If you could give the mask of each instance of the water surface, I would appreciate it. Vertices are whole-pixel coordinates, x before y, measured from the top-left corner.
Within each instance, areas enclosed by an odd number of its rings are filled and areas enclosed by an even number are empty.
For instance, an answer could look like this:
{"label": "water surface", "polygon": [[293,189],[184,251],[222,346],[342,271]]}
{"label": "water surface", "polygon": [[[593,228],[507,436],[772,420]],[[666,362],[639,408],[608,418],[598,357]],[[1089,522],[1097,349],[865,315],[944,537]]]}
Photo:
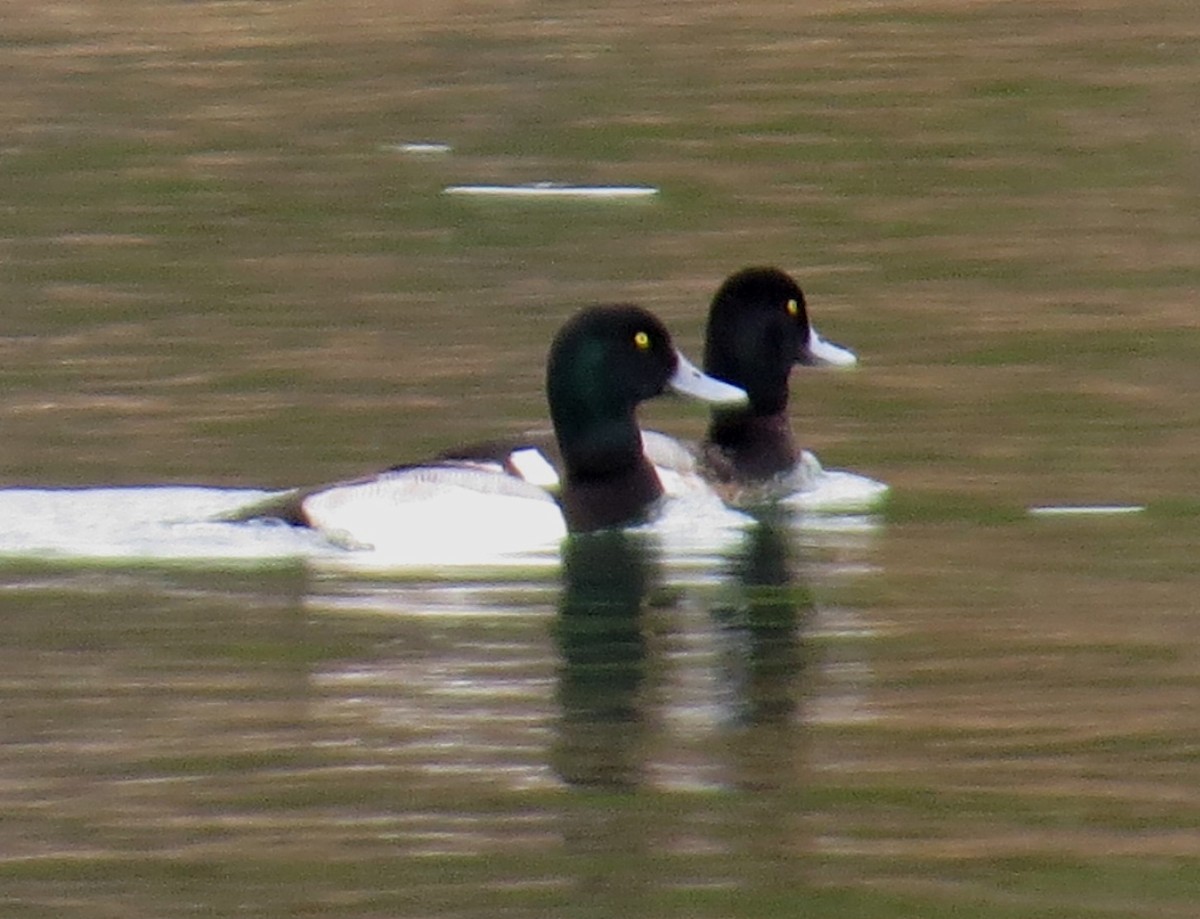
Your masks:
{"label": "water surface", "polygon": [[[350,477],[442,448],[544,424],[541,366],[549,336],[584,303],[634,299],[660,313],[692,356],[699,356],[704,305],[724,276],[745,264],[778,263],[799,276],[823,334],[859,352],[855,374],[796,374],[792,415],[821,461],[889,482],[894,498],[882,516],[831,527],[768,519],[711,557],[683,559],[639,538],[582,540],[552,564],[487,571],[391,574],[334,567],[304,534],[271,533],[272,552],[217,559],[8,557],[0,565],[0,902],[11,917],[254,916],[1191,916],[1200,897],[1196,457],[1197,146],[1200,14],[1189,0],[968,3],[687,3],[659,11],[628,3],[344,3],[334,19],[320,5],[114,2],[96,6],[50,3],[3,11],[0,283],[0,482],[14,487],[197,485],[253,491]],[[449,184],[536,181],[654,185],[661,193],[645,202],[459,201],[440,193]],[[1146,504],[1146,513],[1112,518],[1033,519],[1030,505]],[[688,437],[704,430],[702,411],[664,400],[643,412],[649,425]],[[448,154],[403,153],[414,140],[449,144]]]}

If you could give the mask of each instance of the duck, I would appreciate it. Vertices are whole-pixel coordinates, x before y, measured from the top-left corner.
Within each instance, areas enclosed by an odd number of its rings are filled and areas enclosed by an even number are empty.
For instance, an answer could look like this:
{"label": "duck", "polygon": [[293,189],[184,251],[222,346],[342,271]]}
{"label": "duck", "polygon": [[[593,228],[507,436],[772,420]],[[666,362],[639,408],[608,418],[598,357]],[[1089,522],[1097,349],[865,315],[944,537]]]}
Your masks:
{"label": "duck", "polygon": [[[854,351],[822,338],[810,320],[805,294],[793,276],[776,266],[750,266],[728,275],[714,295],[709,308],[703,356],[703,372],[745,390],[749,401],[742,406],[713,406],[705,437],[695,450],[694,474],[733,506],[745,508],[768,503],[784,503],[798,510],[841,513],[874,510],[888,492],[886,484],[849,471],[825,469],[815,455],[798,444],[789,418],[790,375],[795,366],[854,368],[858,362]],[[667,453],[676,464],[682,448],[672,445]]]}
{"label": "duck", "polygon": [[477,557],[535,546],[555,547],[566,535],[640,526],[658,517],[666,493],[654,465],[646,457],[636,416],[637,406],[669,391],[728,409],[748,403],[743,389],[705,374],[675,346],[667,328],[653,313],[635,304],[594,305],[578,312],[561,327],[550,345],[546,365],[545,394],[550,414],[552,445],[539,436],[447,450],[425,461],[403,464],[364,478],[288,492],[235,513],[232,518],[241,521],[269,518],[319,530],[352,548],[391,546],[432,558],[430,546],[444,540]]}
{"label": "duck", "polygon": [[790,375],[794,366],[856,367],[858,358],[851,350],[823,339],[809,319],[805,295],[793,276],[776,267],[749,267],[731,274],[716,291],[709,308],[703,358],[706,373],[745,390],[749,402],[739,407],[715,407],[699,453],[703,471],[709,481],[757,486],[793,472],[804,455],[795,438],[788,411]]}

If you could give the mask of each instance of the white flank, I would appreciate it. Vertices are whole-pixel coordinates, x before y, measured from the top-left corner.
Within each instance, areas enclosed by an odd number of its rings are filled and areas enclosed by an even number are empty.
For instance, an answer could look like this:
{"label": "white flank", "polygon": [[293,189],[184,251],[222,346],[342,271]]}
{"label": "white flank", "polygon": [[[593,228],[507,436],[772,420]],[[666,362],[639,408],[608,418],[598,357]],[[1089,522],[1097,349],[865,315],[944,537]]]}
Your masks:
{"label": "white flank", "polygon": [[386,473],[367,482],[333,487],[306,498],[303,508],[311,523],[329,538],[350,548],[373,549],[378,561],[394,560],[408,565],[464,565],[483,564],[526,552],[555,548],[566,535],[565,523],[555,501],[539,488],[512,477],[459,468],[429,468]]}
{"label": "white flank", "polygon": [[513,451],[509,458],[512,466],[525,481],[546,489],[555,489],[559,487],[560,481],[557,471],[545,458],[541,451],[535,448],[524,448]]}

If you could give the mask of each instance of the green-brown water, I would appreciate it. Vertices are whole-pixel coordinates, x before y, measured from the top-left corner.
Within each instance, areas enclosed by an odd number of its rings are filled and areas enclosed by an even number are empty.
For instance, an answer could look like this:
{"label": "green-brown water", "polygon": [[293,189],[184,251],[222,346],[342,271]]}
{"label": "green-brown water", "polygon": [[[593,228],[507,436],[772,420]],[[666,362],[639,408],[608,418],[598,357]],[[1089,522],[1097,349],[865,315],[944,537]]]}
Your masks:
{"label": "green-brown water", "polygon": [[[0,482],[43,485],[179,482],[272,486],[342,477],[542,422],[541,359],[553,329],[585,302],[634,299],[657,310],[696,356],[707,299],[725,274],[748,263],[778,263],[801,278],[821,332],[860,353],[856,374],[796,374],[795,422],[823,461],[890,482],[895,498],[875,532],[783,538],[769,527],[711,571],[680,573],[634,544],[584,546],[554,576],[392,581],[331,576],[285,564],[252,569],[10,564],[0,570],[0,913],[15,917],[339,916],[1024,917],[1192,916],[1200,896],[1200,645],[1195,380],[1200,249],[1200,12],[1190,0],[1060,2],[538,3],[9,3],[0,14],[0,261]],[[448,183],[546,180],[656,184],[658,201],[629,205],[463,203],[438,194]],[[1026,506],[1068,502],[1149,504],[1134,518],[1030,519]],[[677,402],[644,413],[654,427],[696,436],[704,416]],[[414,158],[392,148],[413,139],[451,143],[449,156]]]}

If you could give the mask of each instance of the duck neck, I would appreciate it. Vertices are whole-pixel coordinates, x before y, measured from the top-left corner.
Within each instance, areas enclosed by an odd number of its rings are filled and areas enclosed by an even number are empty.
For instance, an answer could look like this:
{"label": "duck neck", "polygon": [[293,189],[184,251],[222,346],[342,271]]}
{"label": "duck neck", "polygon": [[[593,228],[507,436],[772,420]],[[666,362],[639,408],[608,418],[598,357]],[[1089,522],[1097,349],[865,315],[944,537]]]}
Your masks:
{"label": "duck neck", "polygon": [[642,453],[641,435],[631,414],[628,418],[588,419],[586,423],[573,425],[569,419],[557,418],[555,428],[565,472],[560,498],[569,531],[580,532],[618,527],[643,521],[650,515],[653,505],[663,494],[662,486],[652,466]]}
{"label": "duck neck", "polygon": [[577,476],[568,471],[560,495],[560,501],[569,532],[576,533],[617,528],[642,523],[652,517],[656,503],[663,495],[662,486],[651,464],[642,456],[631,466],[596,476]]}
{"label": "duck neck", "polygon": [[730,467],[729,473],[734,480],[753,481],[767,479],[792,469],[799,460],[801,452],[795,441],[786,407],[781,410],[767,413],[748,411],[722,411],[713,413],[706,440],[718,448]]}

